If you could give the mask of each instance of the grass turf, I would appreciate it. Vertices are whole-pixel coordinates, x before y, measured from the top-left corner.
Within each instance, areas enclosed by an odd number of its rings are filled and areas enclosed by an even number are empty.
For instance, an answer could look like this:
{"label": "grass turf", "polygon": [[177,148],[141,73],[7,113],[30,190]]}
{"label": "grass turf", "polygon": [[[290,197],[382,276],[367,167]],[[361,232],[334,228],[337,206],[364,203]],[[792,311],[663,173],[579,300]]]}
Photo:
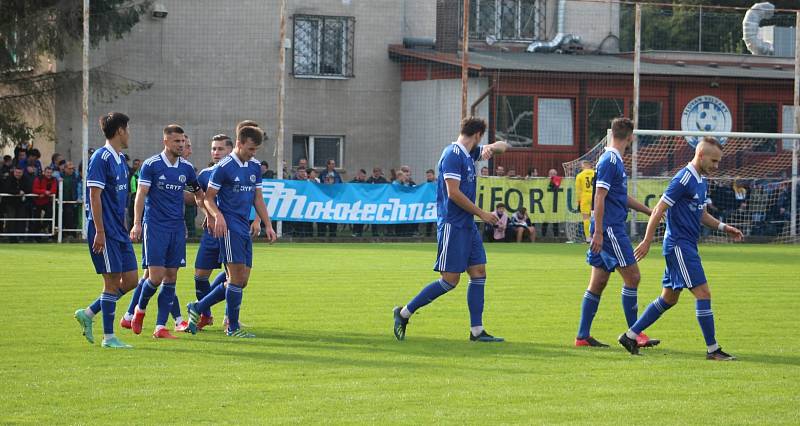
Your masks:
{"label": "grass turf", "polygon": [[[120,339],[135,346],[134,351],[101,350],[102,321],[95,318],[96,345],[90,346],[82,337],[71,312],[88,304],[101,291],[101,280],[94,273],[84,245],[70,245],[1,245],[0,250],[4,274],[0,289],[5,326],[0,333],[0,368],[3,390],[0,394],[0,423],[278,423],[390,423],[614,423],[797,424],[800,420],[800,341],[796,336],[800,295],[800,246],[735,245],[701,246],[701,254],[711,284],[718,338],[725,350],[740,357],[736,363],[715,363],[704,360],[704,343],[694,316],[693,298],[689,294],[647,332],[663,344],[633,358],[614,342],[625,327],[620,305],[620,276],[613,276],[594,323],[593,336],[612,345],[609,349],[572,348],[582,296],[589,273],[581,245],[488,245],[487,330],[508,340],[505,344],[478,344],[467,342],[469,322],[465,299],[466,278],[460,287],[419,312],[410,323],[406,342],[395,342],[391,332],[391,307],[406,302],[437,275],[430,270],[436,250],[432,244],[256,244],[255,268],[243,302],[242,319],[259,338],[235,341],[222,335],[219,324],[195,336],[183,335],[173,342],[150,339],[156,310],[152,308],[141,337],[117,328]],[[663,260],[655,248],[641,266],[640,311],[659,293]],[[179,273],[178,292],[183,305],[195,297],[191,268]],[[125,311],[130,295],[117,305],[117,319]],[[188,256],[192,260],[197,246],[190,246]],[[214,309],[220,323],[223,306]]]}

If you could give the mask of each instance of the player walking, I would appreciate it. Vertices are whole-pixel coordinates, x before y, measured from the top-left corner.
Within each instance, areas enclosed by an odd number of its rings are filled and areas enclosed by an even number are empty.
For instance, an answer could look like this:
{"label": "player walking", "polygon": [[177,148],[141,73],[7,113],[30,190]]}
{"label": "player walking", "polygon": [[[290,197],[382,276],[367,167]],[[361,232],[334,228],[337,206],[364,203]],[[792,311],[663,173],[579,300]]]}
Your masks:
{"label": "player walking", "polygon": [[131,322],[132,331],[136,334],[140,334],[149,301],[161,284],[161,290],[158,297],[158,311],[153,338],[175,338],[165,327],[174,301],[178,269],[186,265],[186,234],[184,218],[184,189],[193,192],[198,203],[202,200],[202,194],[193,167],[190,162],[182,158],[185,146],[184,130],[180,126],[173,124],[165,127],[163,133],[164,150],[144,162],[141,169],[135,205],[134,224],[129,235],[133,241],[143,240],[142,251],[143,263],[148,268],[148,277],[142,286],[141,294]]}
{"label": "player walking", "polygon": [[591,220],[592,200],[595,175],[595,171],[592,166],[592,163],[585,160],[581,162],[582,172],[578,173],[575,179],[576,198],[578,199],[580,211],[582,215],[585,243],[591,243],[590,224]]}
{"label": "player walking", "polygon": [[[625,229],[625,224],[629,208],[649,215],[651,210],[627,194],[627,180],[622,155],[633,139],[633,122],[625,117],[612,120],[612,137],[597,164],[593,218],[590,231],[592,236],[590,248],[587,254],[587,261],[592,267],[589,285],[582,302],[579,328],[574,346],[609,347],[590,336],[590,329],[599,305],[601,295],[609,280],[611,273],[618,270],[623,279],[622,298],[622,306],[628,326],[632,326],[636,322],[638,310],[637,299],[637,291],[640,280],[640,273],[633,254],[633,249]],[[643,334],[637,338],[639,346],[654,346],[660,342]]]}
{"label": "player walking", "polygon": [[722,154],[722,147],[716,138],[706,137],[697,145],[693,160],[675,175],[650,217],[644,239],[636,248],[635,255],[639,261],[647,255],[662,217],[666,212],[666,229],[662,253],[666,260],[662,294],[647,307],[643,315],[624,333],[619,337],[619,343],[632,354],[639,354],[635,338],[678,302],[681,291],[685,288],[689,289],[696,298],[696,316],[707,346],[707,359],[724,361],[736,359],[723,351],[716,341],[713,313],[711,306],[711,295],[698,252],[697,244],[700,234],[701,224],[726,233],[740,241],[744,236],[739,229],[721,222],[710,215],[705,208],[709,201],[707,180],[703,176],[718,169]]}
{"label": "player walking", "polygon": [[133,347],[120,341],[114,334],[114,318],[117,298],[135,287],[137,279],[137,260],[125,226],[125,213],[129,188],[128,169],[126,164],[122,159],[122,150],[128,148],[129,136],[128,125],[129,119],[124,113],[110,112],[98,120],[106,139],[105,145],[94,152],[88,164],[86,183],[89,201],[86,206],[88,235],[87,236],[91,258],[97,273],[103,276],[104,288],[99,299],[85,309],[78,309],[74,315],[89,343],[93,343],[92,325],[93,317],[102,310],[104,336],[101,347],[126,349]]}
{"label": "player walking", "polygon": [[487,160],[495,153],[504,153],[509,145],[501,141],[485,146],[478,145],[486,130],[486,121],[480,118],[469,117],[462,120],[459,139],[444,149],[438,164],[437,196],[438,226],[437,234],[438,252],[434,270],[441,274],[441,278],[429,284],[404,307],[395,307],[393,311],[394,321],[394,336],[403,341],[409,319],[417,310],[455,288],[459,282],[461,274],[466,271],[470,278],[467,296],[471,327],[469,337],[471,341],[490,342],[503,342],[503,338],[491,336],[483,327],[484,290],[486,279],[486,257],[480,234],[473,218],[478,215],[484,222],[495,224],[499,219],[490,213],[483,211],[475,205],[476,189],[476,171],[475,162],[480,159]]}
{"label": "player walking", "polygon": [[206,209],[214,221],[213,234],[220,242],[220,260],[225,264],[229,277],[224,296],[218,291],[211,292],[200,301],[189,303],[187,307],[189,314],[189,328],[192,333],[196,333],[200,315],[214,304],[219,302],[224,298],[227,302],[226,310],[229,321],[227,335],[235,337],[255,337],[240,328],[239,315],[243,292],[248,282],[252,266],[252,228],[249,219],[250,212],[253,207],[266,226],[266,235],[269,242],[273,242],[277,237],[272,227],[263,197],[260,182],[260,162],[253,158],[264,137],[262,129],[246,126],[239,129],[235,148],[232,153],[219,162],[211,172],[205,202]]}

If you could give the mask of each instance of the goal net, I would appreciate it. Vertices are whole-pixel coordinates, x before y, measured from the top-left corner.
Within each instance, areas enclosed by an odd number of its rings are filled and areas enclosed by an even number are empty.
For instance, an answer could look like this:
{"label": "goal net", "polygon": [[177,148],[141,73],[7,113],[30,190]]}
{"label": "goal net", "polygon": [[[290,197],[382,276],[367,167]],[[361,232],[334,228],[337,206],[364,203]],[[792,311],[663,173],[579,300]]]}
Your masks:
{"label": "goal net", "polygon": [[[719,170],[708,177],[711,203],[707,210],[715,217],[741,229],[750,242],[797,242],[798,209],[796,176],[793,183],[793,165],[797,160],[795,139],[797,135],[736,133],[706,133],[719,138],[724,144],[723,155]],[[624,154],[625,168],[629,178],[628,194],[654,208],[672,177],[691,160],[694,154],[693,144],[699,139],[699,133],[668,131],[637,131],[637,143]],[[604,150],[608,135],[595,146],[579,158],[563,164],[565,176],[574,178],[581,170],[583,161],[588,161],[594,166]],[[571,241],[582,242],[585,238],[580,213],[571,213],[566,227],[567,236]],[[644,234],[647,222],[645,214],[628,215],[630,233],[633,240]],[[703,229],[701,241],[723,241],[728,237],[715,230]],[[657,233],[657,239],[663,237],[664,227],[663,222]]]}

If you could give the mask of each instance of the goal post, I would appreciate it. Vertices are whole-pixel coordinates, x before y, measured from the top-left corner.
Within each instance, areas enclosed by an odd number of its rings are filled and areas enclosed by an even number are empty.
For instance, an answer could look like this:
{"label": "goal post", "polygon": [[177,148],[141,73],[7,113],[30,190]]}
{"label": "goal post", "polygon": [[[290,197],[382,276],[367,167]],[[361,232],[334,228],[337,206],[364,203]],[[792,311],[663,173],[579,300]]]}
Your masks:
{"label": "goal post", "polygon": [[[629,181],[629,194],[651,207],[655,206],[671,178],[693,158],[694,150],[693,145],[704,136],[717,137],[723,144],[723,157],[718,171],[708,176],[710,203],[709,212],[735,226],[741,227],[748,240],[762,242],[798,242],[798,148],[799,133],[715,132],[657,130],[637,130],[633,131],[637,141],[623,157]],[[596,166],[610,135],[610,130],[606,137],[579,158],[563,164],[565,176],[574,178],[580,171],[582,162],[587,161]],[[566,226],[568,239],[577,242],[584,241],[581,213],[572,213]],[[643,214],[629,214],[631,237],[643,235],[647,220]],[[714,230],[703,230],[703,241],[723,241],[726,236]],[[663,236],[663,224],[657,235]]]}

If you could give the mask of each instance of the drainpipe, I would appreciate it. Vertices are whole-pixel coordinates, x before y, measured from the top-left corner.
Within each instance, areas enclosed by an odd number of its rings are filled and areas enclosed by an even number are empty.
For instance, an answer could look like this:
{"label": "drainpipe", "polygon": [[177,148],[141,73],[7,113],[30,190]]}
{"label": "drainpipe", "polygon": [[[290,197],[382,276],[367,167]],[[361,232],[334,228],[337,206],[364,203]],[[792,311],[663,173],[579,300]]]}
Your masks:
{"label": "drainpipe", "polygon": [[529,52],[552,52],[558,49],[562,45],[573,41],[580,42],[580,37],[570,34],[564,33],[565,26],[566,0],[559,0],[557,6],[557,21],[556,34],[550,41],[537,41],[530,44],[526,50]]}

